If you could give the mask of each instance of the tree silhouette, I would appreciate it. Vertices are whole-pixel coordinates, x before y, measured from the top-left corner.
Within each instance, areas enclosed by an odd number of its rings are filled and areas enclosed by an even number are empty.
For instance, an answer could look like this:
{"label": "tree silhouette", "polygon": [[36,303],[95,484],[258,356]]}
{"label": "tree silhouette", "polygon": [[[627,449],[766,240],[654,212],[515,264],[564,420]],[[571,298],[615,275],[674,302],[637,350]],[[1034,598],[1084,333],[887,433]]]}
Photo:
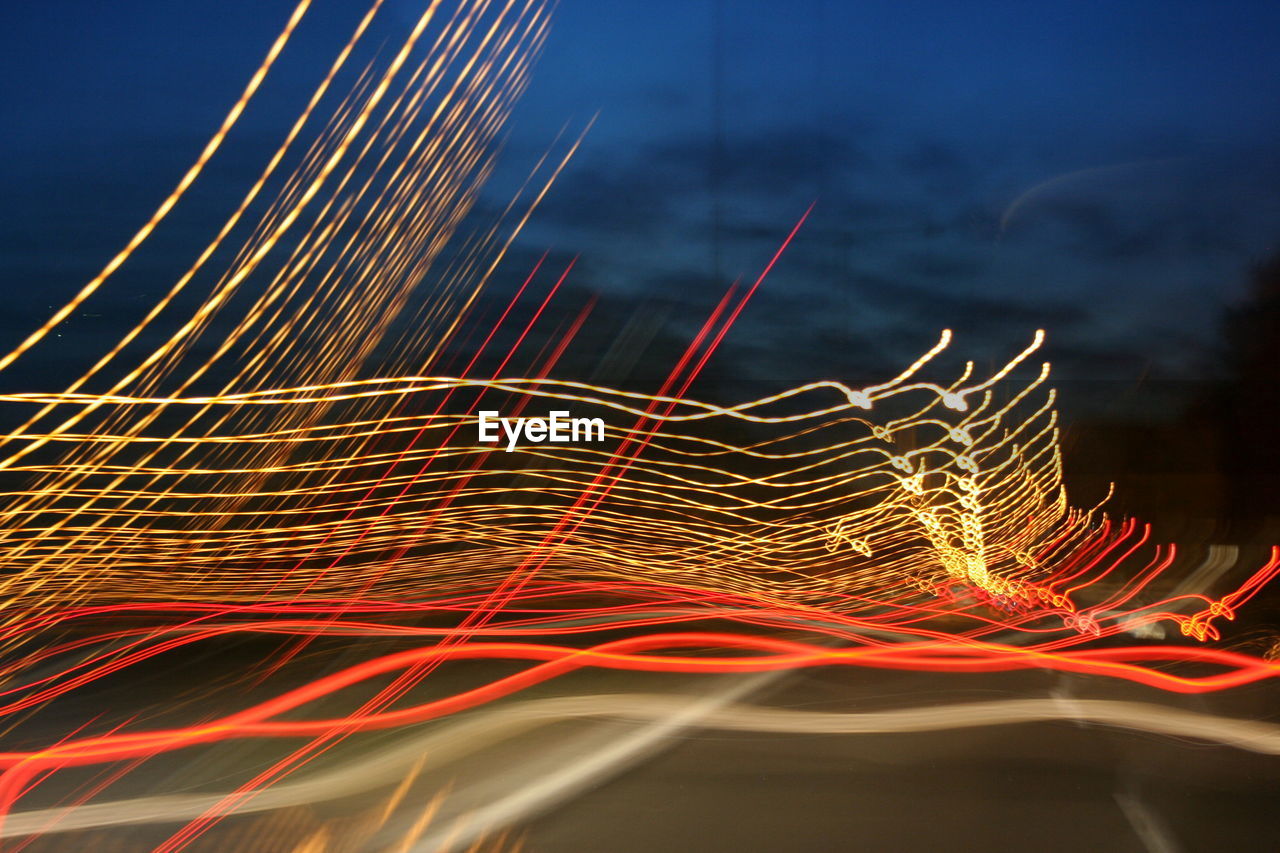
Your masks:
{"label": "tree silhouette", "polygon": [[1221,463],[1229,487],[1229,510],[1234,518],[1250,520],[1280,516],[1280,254],[1276,254],[1252,269],[1250,292],[1244,301],[1227,311],[1222,327],[1226,373],[1205,414],[1212,418],[1220,433]]}

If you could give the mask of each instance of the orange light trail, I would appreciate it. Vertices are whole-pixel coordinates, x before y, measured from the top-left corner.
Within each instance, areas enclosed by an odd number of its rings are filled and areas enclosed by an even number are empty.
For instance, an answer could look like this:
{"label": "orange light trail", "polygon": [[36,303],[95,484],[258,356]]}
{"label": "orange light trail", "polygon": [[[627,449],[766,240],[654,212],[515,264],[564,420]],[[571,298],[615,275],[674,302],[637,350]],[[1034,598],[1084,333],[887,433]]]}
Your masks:
{"label": "orange light trail", "polygon": [[[1150,526],[1071,506],[1064,485],[1049,364],[1033,365],[1044,331],[995,369],[946,366],[950,330],[890,380],[862,387],[822,380],[732,405],[695,398],[695,383],[804,227],[812,207],[781,228],[765,267],[724,292],[650,391],[556,377],[591,345],[596,295],[558,319],[554,309],[582,268],[541,258],[490,309],[483,293],[591,126],[558,135],[499,214],[475,227],[471,214],[495,165],[505,120],[526,87],[549,28],[550,10],[538,0],[430,0],[407,30],[377,49],[379,1],[362,16],[261,171],[205,246],[178,269],[165,293],[65,389],[0,394],[18,426],[2,438],[0,625],[0,822],[72,767],[102,767],[67,798],[70,810],[91,804],[144,762],[234,742],[304,741],[249,764],[230,791],[204,802],[156,850],[177,852],[297,770],[348,739],[470,711],[548,682],[598,670],[690,676],[844,667],[964,674],[1043,669],[1126,681],[1157,692],[1200,693],[1241,687],[1280,675],[1280,663],[1213,644],[1241,608],[1280,573],[1280,549],[1226,592],[1178,586],[1189,549],[1153,542]],[[40,355],[51,331],[98,292],[154,232],[223,145],[288,41],[304,34],[302,1],[195,164],[120,252],[68,302],[0,359],[0,368]],[[79,701],[148,671],[248,641],[275,646],[242,673],[162,697],[155,705],[83,715]],[[484,444],[474,432],[481,402],[510,414],[566,409],[604,423],[603,442]],[[469,662],[489,662],[487,681],[463,688],[448,679],[477,671]],[[388,813],[405,801],[408,781],[391,798]],[[1167,629],[1168,642],[1129,640]],[[408,832],[421,837],[431,809]]]}

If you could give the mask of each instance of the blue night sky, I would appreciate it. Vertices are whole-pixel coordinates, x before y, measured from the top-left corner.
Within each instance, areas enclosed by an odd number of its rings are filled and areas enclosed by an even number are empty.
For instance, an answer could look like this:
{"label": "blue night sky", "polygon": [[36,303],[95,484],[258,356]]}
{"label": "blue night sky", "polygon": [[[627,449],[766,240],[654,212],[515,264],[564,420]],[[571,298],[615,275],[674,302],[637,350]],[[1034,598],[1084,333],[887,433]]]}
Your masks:
{"label": "blue night sky", "polygon": [[[543,60],[511,123],[512,137],[486,203],[499,204],[564,123],[600,116],[586,143],[523,238],[523,249],[582,255],[576,284],[623,303],[661,302],[674,318],[699,315],[733,277],[754,275],[810,201],[818,205],[796,244],[742,320],[726,355],[752,376],[785,381],[877,375],[916,355],[949,325],[964,356],[986,359],[1018,350],[1038,326],[1049,329],[1057,380],[1112,383],[1193,379],[1210,372],[1220,313],[1246,292],[1250,266],[1280,250],[1280,5],[1274,2],[882,2],[711,0],[560,0]],[[6,6],[0,54],[4,212],[0,227],[1,336],[14,337],[92,275],[142,221],[197,153],[287,17],[291,4],[261,0],[97,3],[60,1]],[[288,108],[328,61],[365,4],[318,0],[281,67],[203,191],[212,199],[259,163],[295,114]],[[197,214],[177,218],[153,257],[139,259],[139,285],[167,253],[187,257],[205,230]],[[418,4],[393,0],[388,23],[407,24]]]}

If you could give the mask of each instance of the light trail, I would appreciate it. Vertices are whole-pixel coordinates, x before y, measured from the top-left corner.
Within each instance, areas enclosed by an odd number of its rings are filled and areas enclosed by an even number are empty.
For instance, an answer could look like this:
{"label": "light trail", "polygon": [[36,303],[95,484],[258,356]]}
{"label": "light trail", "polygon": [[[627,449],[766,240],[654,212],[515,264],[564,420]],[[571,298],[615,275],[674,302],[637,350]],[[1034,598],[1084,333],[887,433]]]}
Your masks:
{"label": "light trail", "polygon": [[[859,387],[821,380],[738,403],[697,399],[696,381],[793,241],[803,239],[807,211],[779,230],[774,255],[746,286],[731,286],[648,392],[556,377],[586,355],[598,300],[580,301],[573,320],[553,316],[576,264],[535,265],[512,296],[486,313],[482,293],[587,133],[562,130],[502,210],[466,230],[501,146],[503,127],[547,38],[550,10],[537,0],[433,0],[382,52],[370,44],[380,4],[372,3],[237,206],[159,299],[67,387],[0,395],[18,426],[1,438],[0,729],[0,837],[163,820],[184,823],[158,850],[180,851],[228,814],[279,808],[335,792],[289,778],[349,739],[466,713],[518,728],[551,718],[624,717],[671,729],[671,697],[515,699],[517,693],[594,670],[713,677],[835,666],[971,674],[1043,669],[1128,681],[1150,690],[1204,694],[1274,679],[1280,663],[1217,644],[1226,623],[1280,572],[1280,548],[1244,577],[1221,553],[1189,568],[1184,548],[1152,541],[1149,526],[1071,506],[1064,488],[1049,364],[1032,365],[1045,331],[998,367],[947,366],[950,330],[890,380]],[[1274,727],[1130,702],[1024,700],[858,715],[701,704],[696,725],[760,732],[898,732],[1073,719],[1276,752]],[[215,795],[94,804],[149,761],[248,743],[290,742],[284,754],[237,766],[234,786]],[[308,8],[301,2],[231,112],[171,195],[100,274],[0,361],[37,357],[49,331],[96,293],[154,230],[220,148]],[[83,718],[83,700],[165,666],[251,641],[272,647],[245,672]],[[603,442],[555,445],[524,441],[508,453],[478,439],[475,416],[482,403],[513,413],[567,410],[605,423]],[[75,767],[97,768],[57,809],[19,809]],[[492,676],[455,690],[445,678],[476,665]],[[440,836],[415,815],[405,845]],[[1178,642],[1133,643],[1151,628]]]}
{"label": "light trail", "polygon": [[[810,711],[737,704],[702,711],[694,724],[702,729],[781,734],[832,735],[904,734],[973,728],[1065,722],[1079,722],[1177,739],[1188,739],[1271,755],[1280,755],[1280,728],[1273,723],[1236,719],[1148,703],[1116,700],[1036,698],[957,703],[856,713]],[[501,706],[370,754],[347,760],[335,767],[263,791],[242,813],[255,813],[343,799],[395,783],[413,768],[420,771],[458,760],[508,738],[528,735],[541,727],[570,720],[611,719],[643,722],[664,720],[688,708],[689,696],[630,693],[551,697]],[[17,813],[10,817],[0,837],[19,837],[53,828],[58,832],[153,823],[178,823],[191,820],[221,800],[221,794],[158,795],[82,806]]]}

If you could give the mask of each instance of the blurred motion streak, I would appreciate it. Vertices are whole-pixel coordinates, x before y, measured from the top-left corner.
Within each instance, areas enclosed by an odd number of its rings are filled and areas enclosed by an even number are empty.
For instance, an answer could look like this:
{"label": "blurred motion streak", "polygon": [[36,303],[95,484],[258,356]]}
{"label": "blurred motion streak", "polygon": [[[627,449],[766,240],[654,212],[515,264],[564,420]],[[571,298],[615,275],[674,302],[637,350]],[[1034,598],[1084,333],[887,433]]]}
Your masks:
{"label": "blurred motion streak", "polygon": [[[504,121],[526,84],[549,27],[549,8],[537,0],[431,1],[398,41],[370,49],[381,1],[361,19],[272,156],[213,238],[148,312],[64,390],[0,394],[13,423],[0,454],[0,649],[0,837],[32,840],[119,827],[171,825],[146,845],[173,852],[256,826],[236,844],[303,851],[350,849],[518,849],[500,830],[534,806],[488,821],[439,816],[449,779],[487,745],[559,720],[606,718],[653,725],[650,741],[679,726],[780,733],[889,733],[1072,720],[1279,753],[1277,726],[1140,702],[1029,698],[859,713],[800,711],[747,704],[742,692],[595,693],[574,680],[584,671],[625,671],[642,680],[842,666],[964,673],[1040,669],[1105,676],[1175,693],[1211,692],[1276,677],[1280,662],[1215,645],[1224,625],[1280,571],[1280,550],[1221,592],[1240,552],[1217,548],[1197,564],[1136,521],[1072,507],[1065,493],[1049,364],[1030,365],[1045,332],[989,375],[940,367],[951,332],[888,381],[861,388],[823,380],[732,405],[695,399],[690,388],[809,214],[797,218],[751,286],[729,288],[653,394],[553,377],[592,315],[594,300],[549,333],[555,298],[574,268],[539,261],[488,325],[476,310],[482,292],[591,125],[556,139],[503,211],[465,231],[499,149]],[[0,359],[0,370],[29,357],[140,248],[219,151],[309,8],[302,1],[195,165],[126,246],[62,308]],[[476,440],[477,410],[566,411],[606,423],[603,443],[521,444],[510,454]],[[221,651],[248,660],[237,672],[155,686],[154,670]],[[338,799],[364,803],[359,832],[324,821],[282,828],[293,811]],[[564,779],[628,750],[620,738],[611,753],[561,756]],[[161,793],[140,793],[138,766],[179,783]],[[553,679],[567,695],[498,702]],[[126,708],[119,690],[134,676],[155,694]]]}

